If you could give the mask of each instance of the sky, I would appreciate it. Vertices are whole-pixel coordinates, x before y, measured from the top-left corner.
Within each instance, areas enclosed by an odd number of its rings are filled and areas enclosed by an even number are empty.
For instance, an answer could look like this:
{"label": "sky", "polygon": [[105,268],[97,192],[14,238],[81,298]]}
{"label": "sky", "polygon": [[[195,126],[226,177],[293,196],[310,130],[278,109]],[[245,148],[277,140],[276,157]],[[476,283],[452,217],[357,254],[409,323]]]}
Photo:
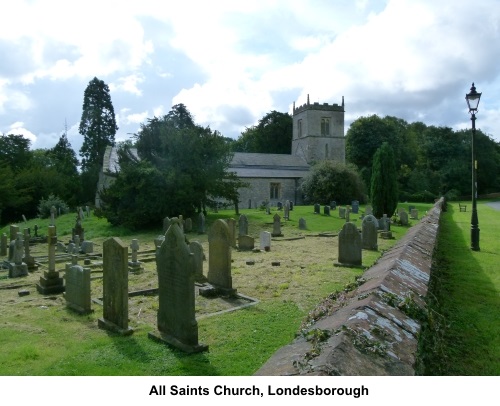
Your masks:
{"label": "sky", "polygon": [[222,0],[207,1],[113,0],[0,0],[0,134],[20,134],[31,140],[31,148],[53,148],[65,130],[73,148],[78,152],[84,139],[78,132],[85,88],[95,76],[108,84],[118,126],[116,141],[128,140],[150,118],[167,114],[175,104],[184,103],[197,123],[235,139],[248,127],[255,125],[266,114],[273,110],[292,113],[292,106],[305,103],[309,94],[311,103],[345,103],[345,133],[355,119],[371,115],[399,117],[409,122],[420,121],[428,125],[445,126],[457,130],[472,127],[465,97],[473,82],[482,94],[476,121],[477,127],[500,143],[500,0],[254,0],[250,1]]}

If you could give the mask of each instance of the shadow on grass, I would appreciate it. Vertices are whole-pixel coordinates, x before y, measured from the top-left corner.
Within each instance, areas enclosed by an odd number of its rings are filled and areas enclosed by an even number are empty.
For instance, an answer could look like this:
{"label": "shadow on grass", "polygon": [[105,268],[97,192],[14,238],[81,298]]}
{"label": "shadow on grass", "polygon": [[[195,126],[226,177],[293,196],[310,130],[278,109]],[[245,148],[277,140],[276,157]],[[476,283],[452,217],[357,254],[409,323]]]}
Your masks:
{"label": "shadow on grass", "polygon": [[486,260],[481,264],[470,249],[470,243],[462,226],[469,227],[470,213],[467,217],[467,225],[460,221],[456,222],[452,217],[454,209],[448,205],[449,211],[442,214],[437,248],[434,254],[433,263],[427,298],[429,314],[427,323],[423,325],[419,343],[419,358],[417,370],[420,375],[500,375],[499,347],[498,349],[500,322],[498,309],[500,309],[500,298],[494,284],[484,268]]}

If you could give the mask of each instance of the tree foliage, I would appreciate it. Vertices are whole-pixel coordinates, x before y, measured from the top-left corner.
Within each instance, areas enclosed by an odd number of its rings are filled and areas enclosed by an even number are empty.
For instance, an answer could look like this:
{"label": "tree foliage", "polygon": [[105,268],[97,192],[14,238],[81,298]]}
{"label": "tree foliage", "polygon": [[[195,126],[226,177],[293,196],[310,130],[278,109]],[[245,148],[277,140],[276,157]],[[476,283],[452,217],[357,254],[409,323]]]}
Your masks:
{"label": "tree foliage", "polygon": [[291,114],[278,112],[273,110],[265,115],[256,125],[245,129],[239,138],[234,142],[232,147],[235,152],[265,153],[290,154],[293,134],[293,120]]}
{"label": "tree foliage", "polygon": [[122,145],[119,151],[120,170],[114,183],[101,194],[104,215],[113,223],[126,225],[133,228],[156,225],[164,216],[190,216],[197,212],[205,211],[207,206],[214,206],[217,199],[226,199],[234,202],[238,199],[237,189],[243,184],[234,174],[227,172],[232,156],[227,140],[216,131],[196,125],[186,107],[181,104],[174,106],[169,114],[162,117],[149,119],[135,136],[138,160],[131,151],[132,145],[127,143]]}
{"label": "tree foliage", "polygon": [[301,189],[305,197],[306,203],[311,203],[330,204],[331,201],[335,201],[339,204],[350,204],[352,200],[358,200],[361,202],[365,202],[365,188],[362,180],[355,166],[351,164],[344,164],[328,160],[319,162],[313,167],[310,172],[304,179],[301,185]]}
{"label": "tree foliage", "polygon": [[385,214],[391,217],[397,208],[398,200],[398,189],[396,168],[394,154],[391,146],[385,141],[380,148],[376,150],[373,161],[370,196],[374,214],[377,218],[381,218]]}

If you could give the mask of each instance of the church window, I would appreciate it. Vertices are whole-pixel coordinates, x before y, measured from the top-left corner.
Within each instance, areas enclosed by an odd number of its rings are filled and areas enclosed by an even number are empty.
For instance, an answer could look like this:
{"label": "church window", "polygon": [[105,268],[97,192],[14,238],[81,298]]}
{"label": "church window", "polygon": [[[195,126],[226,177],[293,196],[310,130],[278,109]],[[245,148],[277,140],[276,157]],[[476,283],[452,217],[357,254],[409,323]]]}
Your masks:
{"label": "church window", "polygon": [[281,184],[279,183],[270,183],[270,199],[278,199],[280,198],[280,194]]}
{"label": "church window", "polygon": [[297,123],[298,127],[298,136],[299,138],[302,137],[302,121],[300,118]]}
{"label": "church window", "polygon": [[329,159],[329,145],[327,144],[325,144],[325,159]]}
{"label": "church window", "polygon": [[330,119],[328,118],[322,118],[321,121],[321,134],[322,136],[326,136],[330,134]]}

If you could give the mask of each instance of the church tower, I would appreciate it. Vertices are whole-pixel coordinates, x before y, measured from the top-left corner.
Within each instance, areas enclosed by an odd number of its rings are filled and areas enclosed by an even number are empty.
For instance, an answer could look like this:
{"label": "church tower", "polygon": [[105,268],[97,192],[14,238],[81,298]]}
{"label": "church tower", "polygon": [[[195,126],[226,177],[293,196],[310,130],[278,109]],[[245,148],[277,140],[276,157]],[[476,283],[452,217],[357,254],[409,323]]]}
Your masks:
{"label": "church tower", "polygon": [[316,103],[310,104],[308,95],[306,104],[296,107],[294,101],[293,110],[293,126],[292,155],[300,156],[305,159],[308,164],[327,159],[339,162],[345,163],[344,111],[344,99],[342,96],[342,105],[334,104],[330,105],[327,103],[322,104]]}

